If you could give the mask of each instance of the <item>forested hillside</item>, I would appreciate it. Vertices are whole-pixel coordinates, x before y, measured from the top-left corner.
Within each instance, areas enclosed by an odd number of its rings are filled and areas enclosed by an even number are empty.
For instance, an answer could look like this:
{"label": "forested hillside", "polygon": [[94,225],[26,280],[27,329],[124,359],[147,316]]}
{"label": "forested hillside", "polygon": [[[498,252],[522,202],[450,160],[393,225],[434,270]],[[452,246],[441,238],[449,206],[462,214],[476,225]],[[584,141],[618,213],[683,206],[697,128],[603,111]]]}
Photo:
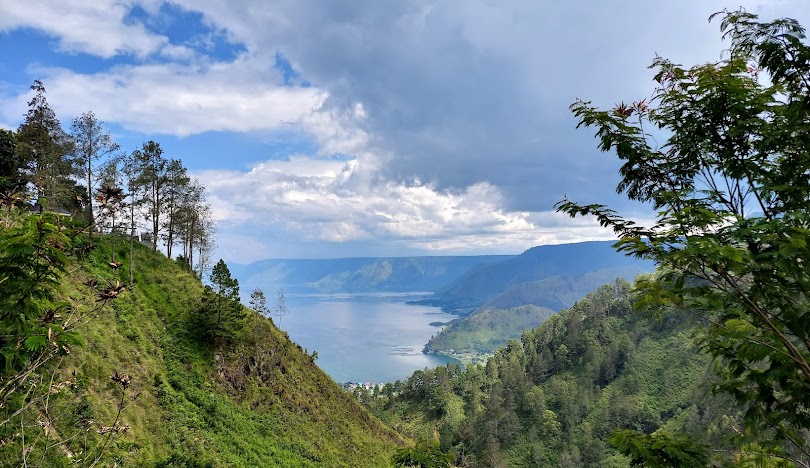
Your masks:
{"label": "forested hillside", "polygon": [[[123,236],[95,236],[91,244],[85,234],[72,239],[59,237],[70,244],[63,273],[54,286],[53,303],[63,304],[54,319],[47,315],[34,317],[33,326],[45,320],[45,335],[57,348],[39,340],[37,329],[31,329],[25,343],[26,355],[17,355],[18,363],[7,363],[4,377],[0,456],[2,466],[111,466],[115,465],[144,466],[384,466],[402,438],[372,417],[315,365],[314,360],[269,321],[217,292],[217,278],[206,290],[184,262],[172,261],[140,244],[133,244],[134,283],[130,286],[125,278],[129,262],[129,244]],[[11,255],[41,228],[56,233],[67,228],[53,215],[32,215],[15,228],[7,206],[2,208],[6,226],[1,232],[3,273],[10,271]],[[76,326],[62,326],[66,317],[82,317]],[[25,379],[11,389],[18,372],[25,372]],[[238,286],[222,277],[220,281],[228,287]],[[4,341],[4,357],[12,353]],[[8,294],[14,291],[7,283],[3,290]]]}
{"label": "forested hillside", "polygon": [[506,345],[510,340],[518,338],[527,330],[535,328],[557,312],[550,309],[529,305],[525,305],[508,309],[483,307],[470,315],[453,321],[429,340],[424,349],[425,353],[437,353],[453,357],[464,362],[478,362],[485,356],[493,353],[498,349]]}
{"label": "forested hillside", "polygon": [[630,467],[630,460],[613,449],[607,440],[615,429],[629,428],[647,434],[657,430],[685,432],[716,450],[717,461],[739,460],[729,439],[740,426],[728,401],[713,397],[706,382],[712,379],[709,369],[709,358],[697,351],[691,334],[699,322],[692,314],[670,314],[660,323],[632,310],[630,284],[619,280],[596,291],[498,351],[485,365],[474,365],[463,369],[457,365],[416,372],[408,380],[385,386],[380,393],[359,395],[368,407],[389,425],[415,438],[438,434],[442,449],[455,452],[463,466],[497,466]]}
{"label": "forested hillside", "polygon": [[[536,327],[549,317],[563,308],[568,307],[602,284],[621,278],[631,280],[638,274],[649,271],[643,262],[620,267],[602,269],[576,276],[553,276],[542,280],[523,283],[510,287],[470,313],[449,324],[431,339],[425,347],[425,351],[448,355],[466,362],[478,360],[483,356],[492,354],[510,340],[519,338],[523,331]],[[587,263],[588,259],[575,257],[570,261]]]}

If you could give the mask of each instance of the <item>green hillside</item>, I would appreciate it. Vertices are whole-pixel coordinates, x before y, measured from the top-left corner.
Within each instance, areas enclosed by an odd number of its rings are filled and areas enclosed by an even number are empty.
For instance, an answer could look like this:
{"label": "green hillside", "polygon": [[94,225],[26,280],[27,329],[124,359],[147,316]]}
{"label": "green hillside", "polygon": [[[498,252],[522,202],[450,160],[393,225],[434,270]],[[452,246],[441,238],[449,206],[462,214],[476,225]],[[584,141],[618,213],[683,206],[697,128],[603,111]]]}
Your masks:
{"label": "green hillside", "polygon": [[619,454],[606,442],[613,430],[627,428],[647,434],[657,430],[682,431],[711,448],[717,464],[742,460],[730,439],[742,425],[728,401],[711,396],[707,383],[711,378],[708,357],[697,351],[691,334],[698,321],[688,314],[670,314],[660,323],[632,310],[629,284],[621,281],[602,287],[533,330],[524,333],[520,341],[511,341],[484,364],[465,368],[455,365],[417,372],[405,381],[390,385],[376,395],[359,395],[369,408],[389,425],[414,437],[439,438],[442,450],[453,450],[465,466],[512,467],[560,466],[565,467],[630,467],[630,460]]}
{"label": "green hillside", "polygon": [[519,338],[524,331],[534,328],[561,309],[570,306],[596,288],[617,278],[630,279],[648,270],[641,264],[605,269],[574,276],[554,276],[542,280],[523,283],[511,287],[471,313],[454,321],[433,337],[425,347],[426,351],[448,355],[466,362],[480,361],[483,356],[491,355],[510,340]]}
{"label": "green hillside", "polygon": [[[259,466],[386,466],[394,449],[406,441],[380,423],[317,367],[315,362],[270,321],[248,310],[237,325],[235,334],[220,346],[206,342],[193,328],[204,291],[200,281],[179,264],[135,242],[134,249],[134,287],[126,289],[76,331],[82,343],[28,375],[29,381],[5,399],[0,414],[7,421],[0,426],[0,466],[114,466],[252,467]],[[58,294],[74,310],[91,310],[100,304],[96,299],[108,282],[127,276],[129,245],[122,237],[96,237],[97,248],[82,260],[71,257]],[[109,265],[113,253],[124,266],[114,271]],[[91,278],[101,281],[95,290],[86,285]],[[88,241],[80,237],[73,239],[80,245]]]}
{"label": "green hillside", "polygon": [[464,362],[474,362],[480,360],[481,356],[494,353],[497,349],[506,345],[509,340],[519,338],[524,331],[538,326],[556,312],[552,310],[531,305],[527,305],[508,309],[498,308],[483,308],[471,315],[453,322],[432,338],[425,347],[425,352],[438,353],[451,356]]}

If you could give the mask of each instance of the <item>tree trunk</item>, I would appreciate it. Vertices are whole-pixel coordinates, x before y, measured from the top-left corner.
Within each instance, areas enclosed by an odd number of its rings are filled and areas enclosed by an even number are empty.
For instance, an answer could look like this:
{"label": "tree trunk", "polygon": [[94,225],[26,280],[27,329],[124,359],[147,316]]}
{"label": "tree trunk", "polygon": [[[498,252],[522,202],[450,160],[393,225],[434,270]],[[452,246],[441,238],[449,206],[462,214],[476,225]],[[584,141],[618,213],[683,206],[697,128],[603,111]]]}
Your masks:
{"label": "tree trunk", "polygon": [[131,213],[130,226],[130,233],[129,272],[129,286],[131,289],[134,283],[133,276],[134,253],[133,255],[134,245],[135,228],[134,215],[134,202],[133,202],[130,209]]}
{"label": "tree trunk", "polygon": [[152,183],[152,205],[151,209],[152,211],[153,233],[152,237],[153,251],[157,251],[157,244],[159,229],[159,216],[158,185],[158,181],[154,180]]}
{"label": "tree trunk", "polygon": [[189,253],[188,257],[189,267],[192,272],[194,271],[193,263],[193,259],[194,245],[193,246],[195,231],[194,233],[196,216],[197,215],[193,215],[191,219],[191,223],[189,231],[188,239],[189,249]]}
{"label": "tree trunk", "polygon": [[170,210],[168,214],[169,218],[168,217],[167,234],[167,256],[170,260],[172,258],[172,254],[173,234],[174,228],[173,224],[174,220],[174,203],[172,202],[170,206]]}

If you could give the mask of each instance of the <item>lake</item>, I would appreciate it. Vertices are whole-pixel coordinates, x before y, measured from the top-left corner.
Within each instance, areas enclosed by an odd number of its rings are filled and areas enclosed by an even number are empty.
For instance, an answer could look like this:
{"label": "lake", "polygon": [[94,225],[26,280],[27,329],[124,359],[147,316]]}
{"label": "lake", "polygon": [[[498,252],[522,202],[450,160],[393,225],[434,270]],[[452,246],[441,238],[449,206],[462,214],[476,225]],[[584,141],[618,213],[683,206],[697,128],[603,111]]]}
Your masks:
{"label": "lake", "polygon": [[439,332],[441,328],[429,325],[430,322],[447,322],[457,317],[442,312],[438,307],[405,304],[406,301],[424,297],[426,293],[366,293],[368,294],[300,295],[291,294],[286,297],[287,315],[273,318],[276,324],[288,333],[291,339],[310,352],[314,350],[318,352],[317,364],[337,382],[372,382],[379,383],[405,379],[416,370],[444,365],[455,360],[442,356],[421,354],[422,349],[432,335]]}

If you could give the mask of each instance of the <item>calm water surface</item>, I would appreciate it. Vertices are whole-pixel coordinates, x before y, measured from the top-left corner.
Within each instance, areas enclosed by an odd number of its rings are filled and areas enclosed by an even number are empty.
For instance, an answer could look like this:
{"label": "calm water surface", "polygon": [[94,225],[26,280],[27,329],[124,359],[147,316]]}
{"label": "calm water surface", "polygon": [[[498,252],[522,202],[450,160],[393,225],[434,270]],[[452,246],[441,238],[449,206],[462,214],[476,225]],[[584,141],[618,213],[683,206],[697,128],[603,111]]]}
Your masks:
{"label": "calm water surface", "polygon": [[441,331],[439,327],[430,326],[429,322],[446,322],[456,317],[442,312],[439,308],[417,305],[409,305],[404,302],[420,297],[425,294],[380,294],[296,295],[287,295],[288,314],[274,320],[292,339],[310,352],[314,350],[318,352],[317,364],[337,382],[387,382],[407,378],[416,370],[444,365],[453,360],[446,357],[422,354],[422,349],[432,335]]}

